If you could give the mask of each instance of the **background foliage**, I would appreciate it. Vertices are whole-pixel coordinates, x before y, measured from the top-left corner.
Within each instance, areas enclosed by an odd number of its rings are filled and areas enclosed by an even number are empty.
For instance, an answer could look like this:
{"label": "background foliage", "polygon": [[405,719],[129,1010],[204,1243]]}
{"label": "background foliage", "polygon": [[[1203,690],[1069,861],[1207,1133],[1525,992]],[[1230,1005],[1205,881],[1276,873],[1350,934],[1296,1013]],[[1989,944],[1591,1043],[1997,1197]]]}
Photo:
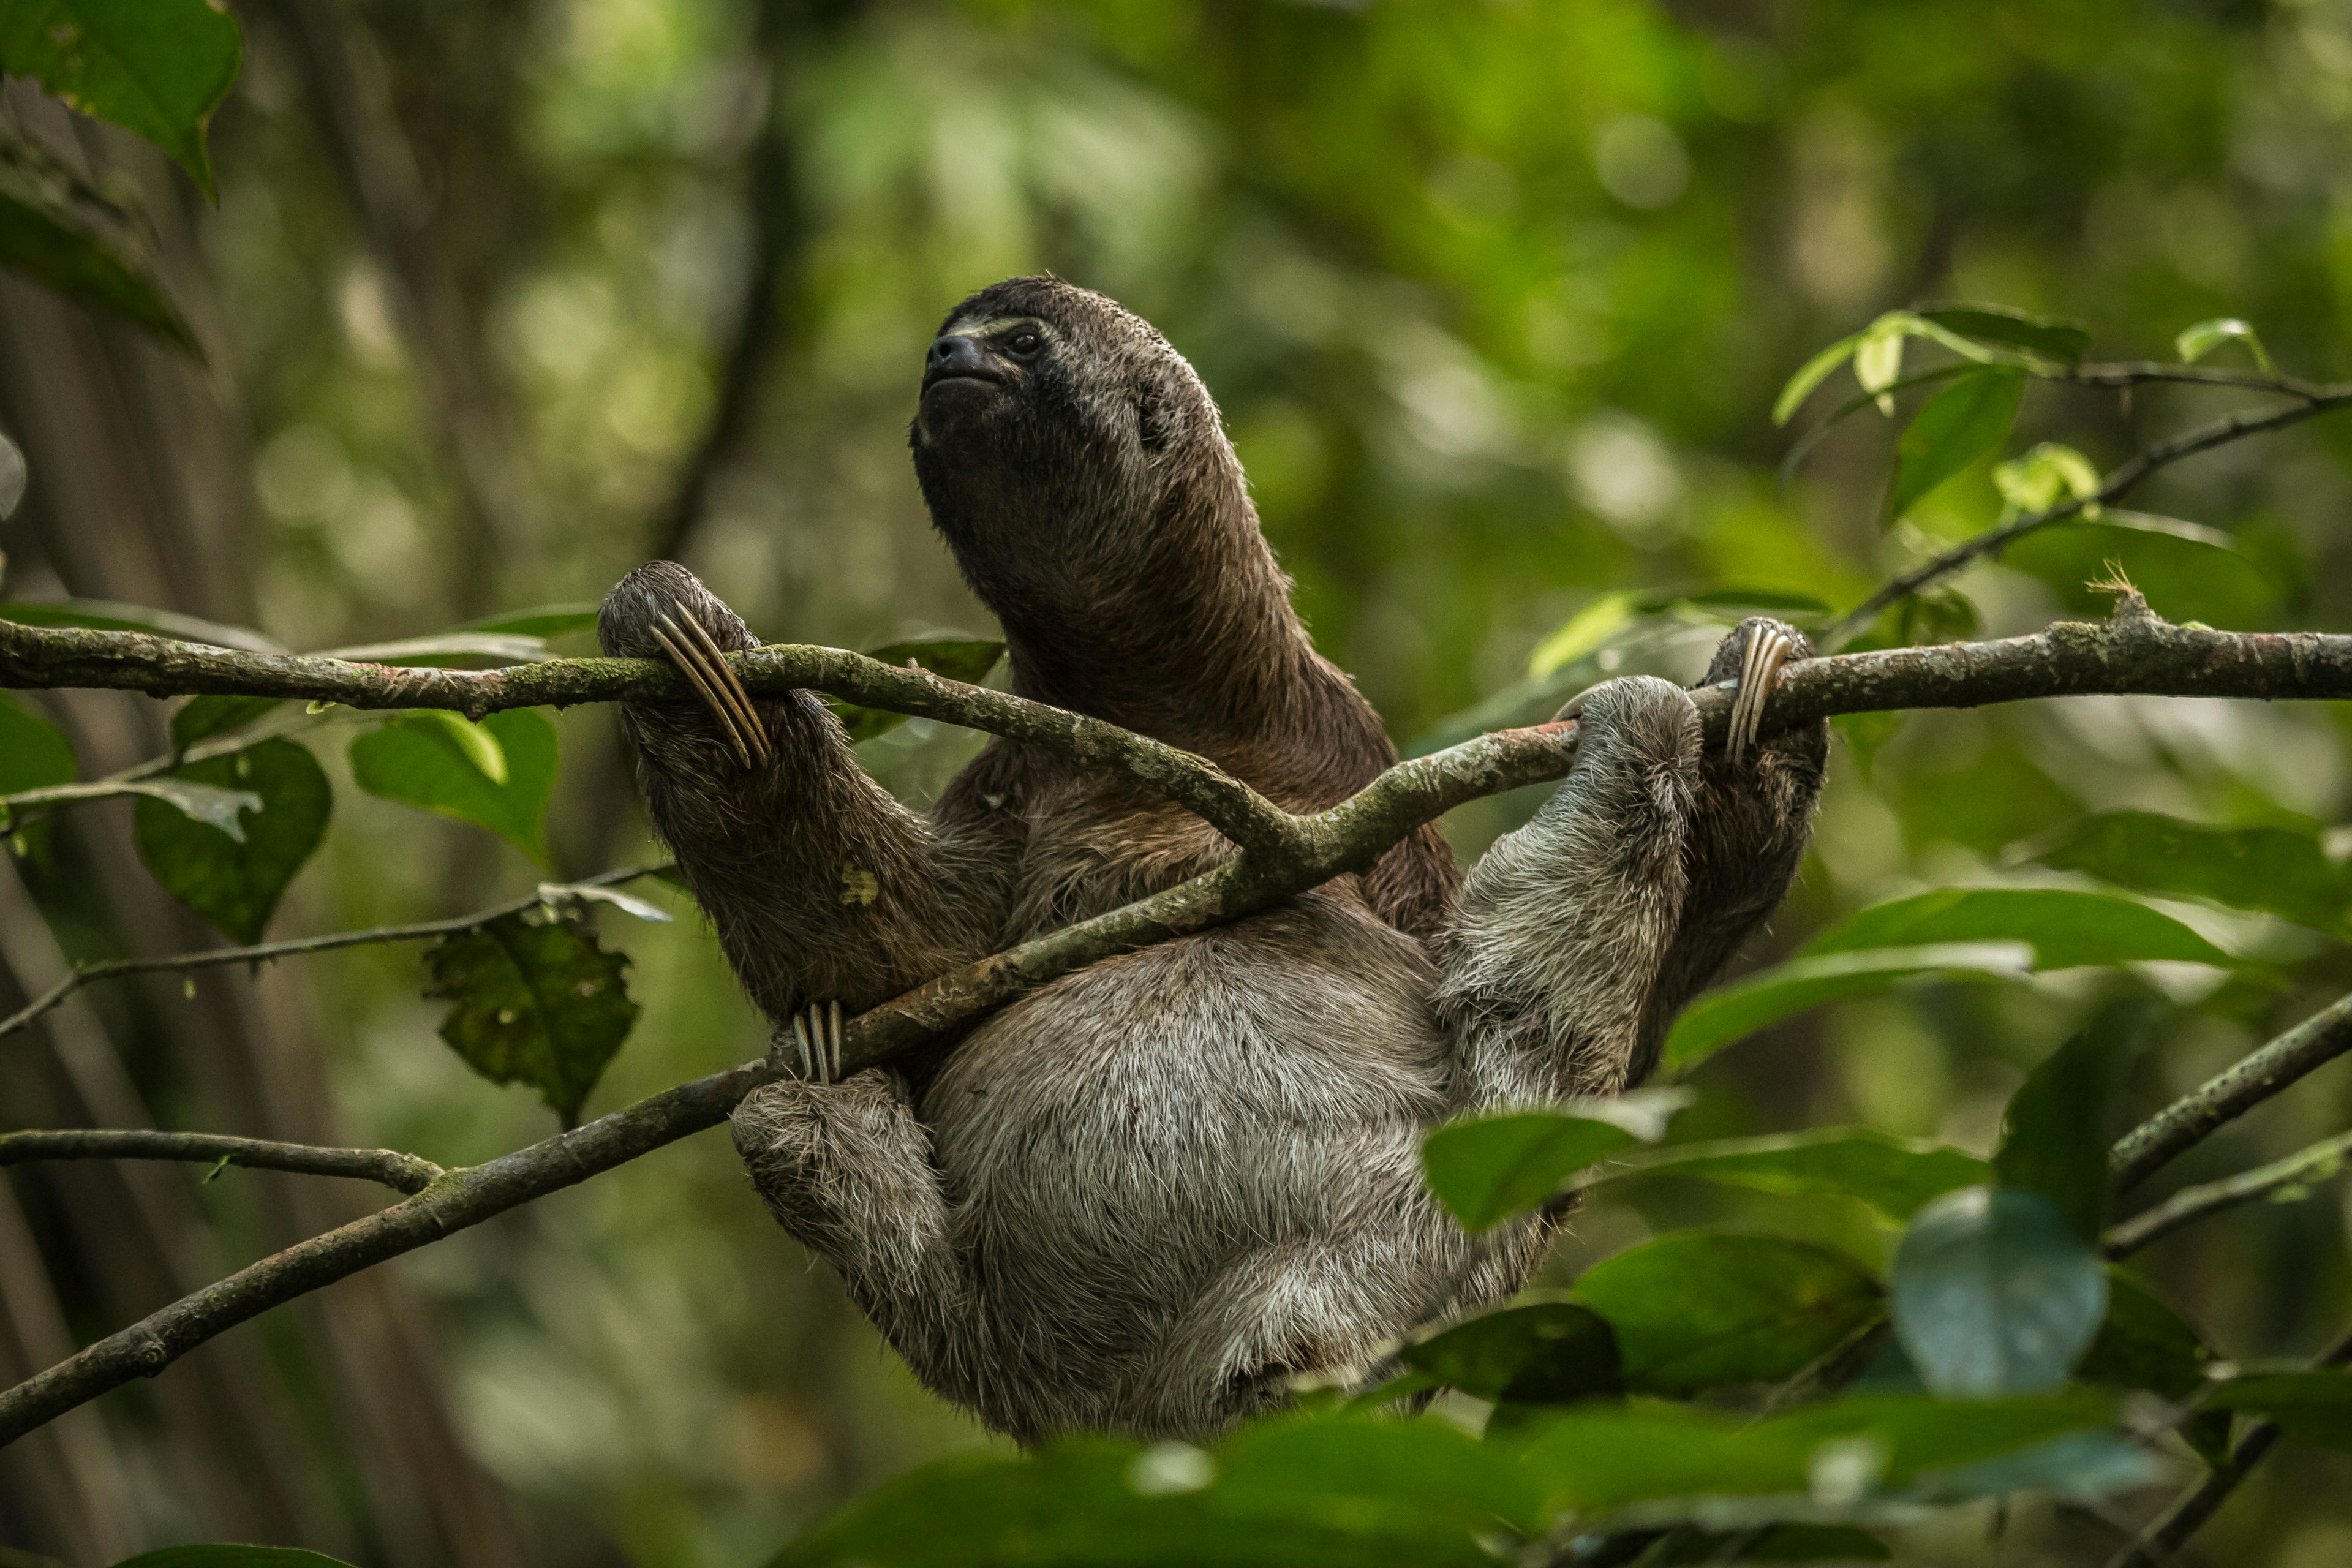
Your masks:
{"label": "background foliage", "polygon": [[[2013,439],[1941,477],[1913,449],[1886,527],[1897,428],[1866,410],[1821,443],[1784,487],[1774,396],[1812,352],[1893,307],[1990,300],[2086,322],[2100,357],[2168,356],[2189,323],[2243,317],[2285,369],[2345,377],[2352,17],[2344,5],[2049,4],[1011,5],[572,0],[449,6],[240,4],[245,70],[182,165],[218,183],[217,208],[150,148],[11,84],[6,109],[93,197],[142,196],[158,332],[186,331],[202,362],[0,275],[0,420],[31,474],[5,532],[10,600],[116,600],[253,626],[289,647],[351,647],[599,593],[646,554],[679,552],[769,637],[860,647],[992,630],[927,530],[902,447],[920,349],[949,304],[997,276],[1045,267],[1115,294],[1165,329],[1216,392],[1319,645],[1355,673],[1408,750],[1538,710],[1604,672],[1696,673],[1733,597],[1850,604],[1887,569],[2000,513],[1990,459],[2063,441],[2105,466],[2216,402],[2193,387],[2115,395],[2026,382]],[[1003,1450],[922,1393],[753,1203],[721,1139],[709,1137],[329,1292],[0,1458],[0,1539],[98,1563],[173,1539],[298,1540],[358,1562],[742,1563],[921,1459]],[[2107,700],[1848,722],[1804,881],[1751,963],[1810,962],[1693,1012],[1675,1043],[1696,1094],[1664,1146],[1852,1124],[1992,1156],[2027,1074],[2120,1002],[2156,999],[2144,1049],[2116,1063],[2117,1114],[2149,1110],[2345,989],[2349,739],[2341,711]],[[69,954],[143,953],[457,913],[647,855],[608,714],[511,715],[492,751],[431,721],[325,725],[180,772],[185,783],[268,796],[240,851],[163,905],[146,879],[205,827],[157,798],[85,808],[28,828],[0,903],[0,962],[27,995]],[[538,1047],[422,994],[415,950],[370,948],[289,966],[110,988],[0,1051],[5,1121],[197,1126],[478,1160],[540,1134],[583,1086],[561,1073],[492,1090],[458,1059],[513,1065]],[[1922,608],[1910,637],[2011,632],[2105,604],[2081,586],[2116,558],[2166,615],[2233,627],[2346,626],[2352,430],[2326,420],[2168,473],[2134,504],[2227,531],[2238,548],[2108,528],[2048,534]],[[1981,1170],[1928,1177],[1861,1142],[1738,1183],[1733,1165],[1600,1184],[1548,1269],[1560,1335],[1689,1271],[1816,1304],[1779,1377],[1871,1313],[1902,1222]],[[360,1201],[292,1176],[19,1170],[0,1227],[9,1364],[36,1365]],[[2330,1188],[2163,1242],[2138,1271],[2231,1358],[2305,1355],[2342,1323],[2346,1210]],[[701,931],[599,913],[643,1011],[593,1089],[586,1113],[756,1052],[764,1035]],[[2312,1568],[2352,1555],[2342,1457],[2291,1445],[2202,1538],[2214,1561]],[[1990,1502],[1898,1538],[1921,1562],[2095,1562],[2116,1539],[2092,1507],[2035,1505],[1991,1539]],[[2200,1148],[2166,1184],[2246,1169],[2347,1125],[2339,1068]],[[93,775],[163,749],[160,704],[83,697],[44,704]],[[926,801],[974,743],[921,721],[872,729],[867,763],[908,800]],[[1822,985],[1842,955],[1909,942],[2026,941],[1899,988]],[[518,922],[436,963],[436,987],[517,954],[617,974],[574,921]],[[1698,1346],[1618,1336],[1631,1386],[1680,1394],[1721,1374]],[[1128,1457],[1075,1449],[1024,1486],[1127,1498]],[[974,1459],[964,1484],[908,1483],[938,1521],[1007,1494],[1005,1473]],[[1465,857],[1533,806],[1518,797],[1465,807],[1446,826]],[[2041,887],[2107,896],[2039,917],[1945,889]],[[58,778],[41,731],[8,730],[0,789]],[[37,5],[0,6],[0,61],[70,91],[24,48]],[[1988,376],[1944,410],[1958,428],[2021,389]],[[2006,1158],[1997,1197],[2075,1191]],[[1423,1370],[1478,1392],[1475,1347],[1456,1342]],[[1450,1477],[1465,1461],[1426,1433],[1398,1465]],[[1465,1509],[1531,1507],[1470,1467]],[[2242,833],[2209,855],[2171,818]],[[1559,1436],[1634,1452],[1647,1428]],[[572,637],[561,617],[479,632]]]}

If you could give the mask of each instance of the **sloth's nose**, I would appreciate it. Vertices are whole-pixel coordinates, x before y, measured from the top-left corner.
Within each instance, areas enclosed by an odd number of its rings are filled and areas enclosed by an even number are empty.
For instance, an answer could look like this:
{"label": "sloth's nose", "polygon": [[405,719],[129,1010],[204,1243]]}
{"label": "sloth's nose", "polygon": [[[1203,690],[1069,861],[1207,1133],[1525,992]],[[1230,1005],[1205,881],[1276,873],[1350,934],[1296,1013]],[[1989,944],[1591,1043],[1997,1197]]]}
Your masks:
{"label": "sloth's nose", "polygon": [[932,378],[954,375],[982,374],[984,369],[982,351],[977,340],[965,334],[941,336],[930,345],[927,361],[927,374]]}

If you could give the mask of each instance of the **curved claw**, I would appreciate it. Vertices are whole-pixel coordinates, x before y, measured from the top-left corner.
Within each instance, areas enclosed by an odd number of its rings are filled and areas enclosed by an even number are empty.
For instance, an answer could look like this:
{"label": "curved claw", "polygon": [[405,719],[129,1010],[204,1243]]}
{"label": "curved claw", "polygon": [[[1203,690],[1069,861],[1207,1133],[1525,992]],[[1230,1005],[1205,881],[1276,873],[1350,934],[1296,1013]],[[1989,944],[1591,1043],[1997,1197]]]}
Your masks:
{"label": "curved claw", "polygon": [[676,616],[665,611],[651,630],[671,659],[693,683],[727,733],[740,763],[747,768],[768,762],[773,753],[767,733],[738,675],[707,629],[691,616]]}
{"label": "curved claw", "polygon": [[838,1001],[824,1004],[813,1003],[791,1018],[790,1030],[797,1052],[803,1080],[823,1085],[841,1080],[844,1037],[843,1016]]}
{"label": "curved claw", "polygon": [[1727,738],[1727,755],[1731,763],[1738,764],[1759,733],[1765,708],[1795,645],[1778,629],[1759,627],[1749,637],[1743,655]]}

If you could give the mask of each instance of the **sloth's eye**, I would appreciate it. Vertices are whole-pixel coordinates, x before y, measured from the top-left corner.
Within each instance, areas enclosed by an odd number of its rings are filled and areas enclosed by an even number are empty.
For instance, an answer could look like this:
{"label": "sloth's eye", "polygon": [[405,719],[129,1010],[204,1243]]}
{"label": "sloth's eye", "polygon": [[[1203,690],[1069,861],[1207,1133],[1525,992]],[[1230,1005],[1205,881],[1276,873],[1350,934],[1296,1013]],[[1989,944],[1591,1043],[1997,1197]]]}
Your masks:
{"label": "sloth's eye", "polygon": [[1023,331],[1014,335],[1009,342],[1008,346],[1013,353],[1024,356],[1034,354],[1041,346],[1041,340],[1038,334],[1033,331]]}

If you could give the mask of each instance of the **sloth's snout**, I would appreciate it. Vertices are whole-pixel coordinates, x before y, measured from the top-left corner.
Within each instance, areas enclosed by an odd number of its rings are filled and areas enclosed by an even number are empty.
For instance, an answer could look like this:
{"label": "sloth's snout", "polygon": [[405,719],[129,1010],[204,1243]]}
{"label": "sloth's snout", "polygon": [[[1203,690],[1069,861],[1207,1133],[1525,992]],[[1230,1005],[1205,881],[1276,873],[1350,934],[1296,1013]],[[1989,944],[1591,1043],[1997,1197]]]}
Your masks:
{"label": "sloth's snout", "polygon": [[940,336],[930,346],[927,356],[924,384],[926,387],[939,381],[951,377],[969,376],[994,379],[994,373],[981,344],[975,338],[961,333]]}

